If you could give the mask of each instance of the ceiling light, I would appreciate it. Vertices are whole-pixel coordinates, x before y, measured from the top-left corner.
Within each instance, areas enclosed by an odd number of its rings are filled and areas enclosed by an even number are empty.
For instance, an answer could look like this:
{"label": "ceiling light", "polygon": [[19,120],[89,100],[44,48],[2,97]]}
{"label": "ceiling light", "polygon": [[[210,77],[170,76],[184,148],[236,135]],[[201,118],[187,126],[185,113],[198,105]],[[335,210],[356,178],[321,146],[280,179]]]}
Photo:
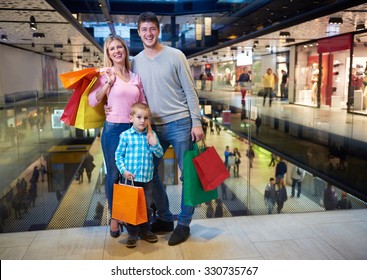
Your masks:
{"label": "ceiling light", "polygon": [[69,45],[71,45],[71,41],[70,38],[68,38],[67,43]]}
{"label": "ceiling light", "polygon": [[37,29],[37,24],[34,16],[31,16],[30,19],[30,29],[34,31],[38,30]]}
{"label": "ceiling light", "polygon": [[266,49],[270,49],[270,45],[266,45],[265,47]]}
{"label": "ceiling light", "polygon": [[329,24],[341,24],[343,23],[343,19],[340,17],[330,17],[329,20]]}
{"label": "ceiling light", "polygon": [[63,44],[59,43],[55,43],[54,46],[54,48],[63,48]]}
{"label": "ceiling light", "polygon": [[3,35],[5,34],[1,35],[1,40],[5,41],[9,40],[8,39],[7,35]]}
{"label": "ceiling light", "polygon": [[33,38],[44,38],[45,36],[45,34],[43,33],[33,33]]}
{"label": "ceiling light", "polygon": [[281,31],[279,34],[280,37],[290,37],[290,32],[286,31]]}
{"label": "ceiling light", "polygon": [[32,41],[31,47],[34,48],[35,47],[35,43],[33,42]]}
{"label": "ceiling light", "polygon": [[254,42],[254,45],[258,45],[259,43],[258,39],[257,41],[256,39]]}
{"label": "ceiling light", "polygon": [[361,24],[357,24],[356,27],[356,31],[364,30],[365,28],[365,24],[363,23],[359,23]]}
{"label": "ceiling light", "polygon": [[295,39],[293,38],[286,38],[286,43],[290,43],[295,42]]}

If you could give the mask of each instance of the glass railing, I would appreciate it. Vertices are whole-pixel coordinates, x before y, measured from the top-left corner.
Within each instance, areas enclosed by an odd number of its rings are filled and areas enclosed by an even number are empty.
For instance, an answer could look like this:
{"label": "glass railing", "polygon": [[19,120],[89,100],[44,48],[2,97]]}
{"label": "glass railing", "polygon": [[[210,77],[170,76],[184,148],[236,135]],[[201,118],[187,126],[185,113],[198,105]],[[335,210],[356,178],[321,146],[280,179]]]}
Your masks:
{"label": "glass railing", "polygon": [[[2,232],[14,232],[88,226],[107,225],[108,217],[104,189],[105,170],[103,162],[98,164],[93,174],[93,181],[89,184],[85,184],[87,177],[84,173],[84,182],[79,181],[78,171],[83,161],[84,155],[98,138],[95,130],[81,131],[60,123],[60,115],[70,96],[70,92],[61,92],[40,98],[33,98],[7,105],[1,110],[0,141],[1,156],[0,161],[1,183],[0,181]],[[231,135],[245,145],[252,143],[257,154],[270,159],[271,151],[286,159],[290,166],[298,165],[307,171],[303,183],[302,200],[289,200],[282,213],[295,213],[315,211],[324,211],[323,192],[326,182],[334,183],[339,199],[342,191],[347,191],[354,208],[365,208],[362,176],[366,161],[363,135],[358,135],[365,119],[345,114],[343,128],[328,119],[335,116],[326,113],[320,109],[310,110],[300,106],[284,105],[280,106],[275,104],[271,110],[262,106],[262,100],[254,97],[249,97],[246,104],[242,104],[226,91],[225,98],[219,97],[217,92],[208,93],[212,98],[201,98],[201,103],[210,106],[211,113],[206,116],[222,127],[222,131]],[[199,219],[215,217],[245,215],[260,215],[267,214],[267,209],[264,203],[264,184],[244,160],[241,166],[241,178],[228,178],[218,189],[219,195],[218,199],[196,207],[194,218]],[[174,216],[180,212],[180,184],[168,186],[170,206]],[[346,158],[343,163],[340,154],[331,153],[333,142],[346,148]],[[258,134],[254,122],[259,112],[262,122]],[[229,118],[223,122],[223,110],[229,112]],[[101,156],[100,143],[96,143],[96,153]],[[16,183],[24,178],[26,184]],[[104,207],[102,212],[99,203]]]}

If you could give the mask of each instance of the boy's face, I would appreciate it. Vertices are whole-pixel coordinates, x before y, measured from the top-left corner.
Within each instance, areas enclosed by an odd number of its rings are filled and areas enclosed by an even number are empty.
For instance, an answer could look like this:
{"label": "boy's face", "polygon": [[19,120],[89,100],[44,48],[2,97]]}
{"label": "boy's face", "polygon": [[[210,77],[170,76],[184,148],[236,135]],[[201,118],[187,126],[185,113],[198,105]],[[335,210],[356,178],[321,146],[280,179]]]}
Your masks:
{"label": "boy's face", "polygon": [[136,111],[134,115],[132,117],[130,114],[130,122],[134,123],[133,124],[133,125],[137,131],[142,132],[145,130],[148,124],[149,118],[149,111],[148,111],[141,109],[136,109]]}

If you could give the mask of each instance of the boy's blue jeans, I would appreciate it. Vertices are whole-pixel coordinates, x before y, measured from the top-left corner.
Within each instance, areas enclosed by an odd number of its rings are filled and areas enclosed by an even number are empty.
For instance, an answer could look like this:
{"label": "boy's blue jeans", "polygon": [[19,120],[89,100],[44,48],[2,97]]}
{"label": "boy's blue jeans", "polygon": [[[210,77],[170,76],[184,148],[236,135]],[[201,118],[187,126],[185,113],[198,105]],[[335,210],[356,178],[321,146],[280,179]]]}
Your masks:
{"label": "boy's blue jeans", "polygon": [[[186,226],[189,226],[194,212],[194,206],[183,205],[183,183],[183,165],[184,151],[192,149],[191,132],[192,122],[190,117],[175,121],[162,125],[152,126],[157,135],[164,152],[165,152],[171,144],[174,149],[178,164],[181,171],[182,191],[181,201],[181,211],[178,216],[178,224]],[[155,157],[154,162],[153,193],[153,197],[157,210],[158,219],[169,222],[174,220],[169,207],[168,197],[166,191],[166,186],[164,186],[158,172],[158,167],[161,160]]]}

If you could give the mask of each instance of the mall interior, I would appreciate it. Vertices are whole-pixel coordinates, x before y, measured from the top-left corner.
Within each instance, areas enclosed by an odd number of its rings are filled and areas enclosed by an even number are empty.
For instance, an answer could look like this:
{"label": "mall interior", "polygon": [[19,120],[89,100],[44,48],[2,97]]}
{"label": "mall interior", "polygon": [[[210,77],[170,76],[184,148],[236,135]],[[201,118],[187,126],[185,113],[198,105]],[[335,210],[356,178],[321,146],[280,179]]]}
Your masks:
{"label": "mall interior", "polygon": [[[365,1],[219,0],[194,1],[64,0],[25,0],[0,3],[0,218],[0,260],[7,260],[326,260],[367,260],[367,181],[363,174],[367,168],[367,5]],[[109,217],[104,186],[106,173],[101,144],[102,127],[80,130],[59,120],[74,91],[64,87],[59,74],[94,67],[103,67],[103,41],[111,34],[117,34],[125,39],[132,57],[142,51],[143,47],[137,32],[137,18],[144,10],[156,13],[160,21],[160,40],[162,44],[180,49],[186,56],[198,95],[203,125],[207,127],[205,145],[214,147],[223,160],[226,146],[238,149],[241,155],[238,177],[231,165],[230,176],[218,188],[218,198],[196,206],[189,240],[176,246],[168,246],[169,234],[158,235],[158,243],[151,244],[139,239],[136,249],[125,248],[126,231],[118,238],[110,238]],[[160,174],[166,186],[172,212],[176,218],[180,208],[182,183],[174,152],[170,147],[160,165]],[[287,164],[286,183],[287,199],[281,212],[277,213],[276,206],[269,214],[264,195],[265,186],[275,174],[275,165],[282,161]],[[329,184],[334,189],[338,200],[346,194],[351,206],[346,209],[325,209],[324,192]],[[292,172],[298,169],[304,170],[301,195],[292,197]],[[276,83],[269,97],[265,95],[263,77],[269,68],[275,76]],[[87,152],[93,156],[95,166],[90,179],[82,171]],[[244,83],[238,82],[243,71],[248,73],[250,80]],[[251,164],[247,155],[251,146],[256,156]],[[36,169],[40,175],[36,182],[32,178]],[[21,205],[13,203],[20,197]]]}

